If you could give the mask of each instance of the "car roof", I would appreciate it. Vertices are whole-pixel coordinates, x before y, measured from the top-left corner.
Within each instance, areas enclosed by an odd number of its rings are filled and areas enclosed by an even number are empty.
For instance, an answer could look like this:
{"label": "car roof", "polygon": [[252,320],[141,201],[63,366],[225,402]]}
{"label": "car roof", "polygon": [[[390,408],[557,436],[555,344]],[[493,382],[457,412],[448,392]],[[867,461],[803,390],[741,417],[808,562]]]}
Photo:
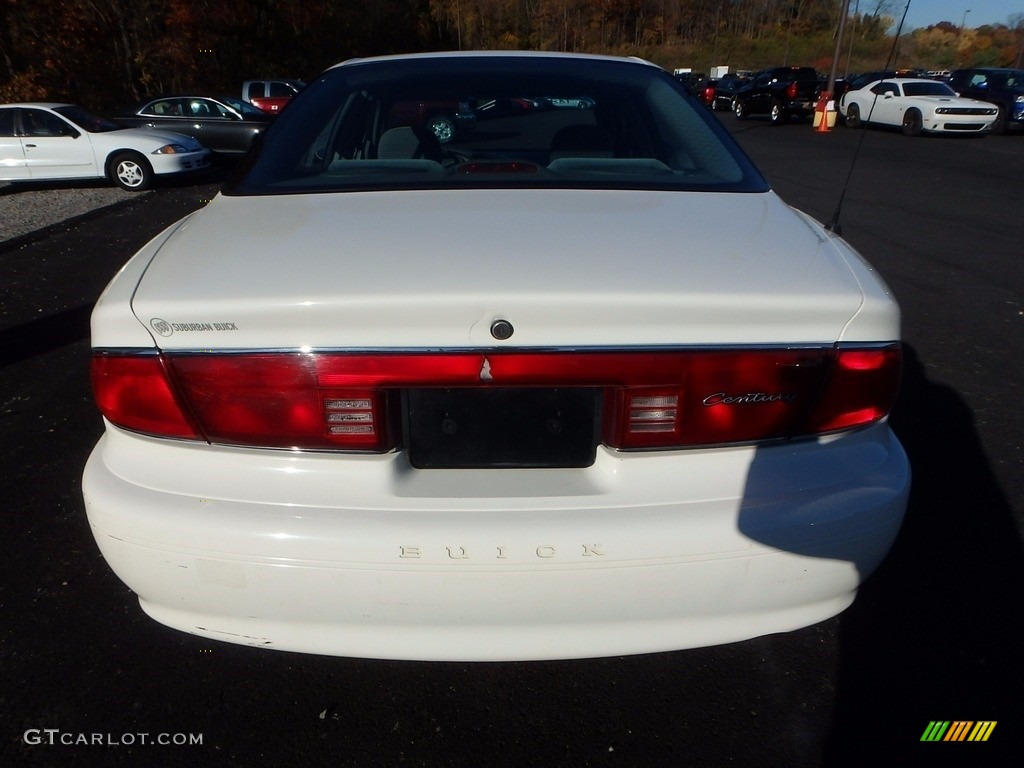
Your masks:
{"label": "car roof", "polygon": [[426,60],[435,59],[467,59],[486,58],[580,60],[620,62],[629,62],[661,69],[658,65],[638,57],[625,57],[608,55],[546,51],[496,50],[481,50],[479,51],[456,51],[401,54],[349,59],[333,65],[330,69],[376,62]]}
{"label": "car roof", "polygon": [[136,103],[140,106],[146,105],[158,101],[173,99],[206,99],[226,103],[232,101],[239,102],[243,100],[238,97],[222,94],[190,93],[182,93],[180,94],[173,94],[161,95],[149,97]]}
{"label": "car roof", "polygon": [[899,80],[902,83],[934,83],[947,84],[943,81],[932,78],[912,77],[884,77],[872,82],[886,82]]}
{"label": "car roof", "polygon": [[54,109],[58,107],[71,106],[76,106],[72,104],[60,102],[20,102],[14,103],[0,104],[0,107],[13,107]]}

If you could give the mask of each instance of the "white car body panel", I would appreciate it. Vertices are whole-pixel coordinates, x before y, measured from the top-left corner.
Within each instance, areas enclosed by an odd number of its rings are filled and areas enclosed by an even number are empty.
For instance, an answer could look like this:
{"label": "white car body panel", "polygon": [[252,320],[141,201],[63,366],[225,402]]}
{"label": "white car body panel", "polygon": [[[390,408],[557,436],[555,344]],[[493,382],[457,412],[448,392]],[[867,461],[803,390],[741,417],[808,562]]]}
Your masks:
{"label": "white car body panel", "polygon": [[[898,338],[898,316],[866,306],[862,290],[835,238],[792,212],[775,194],[712,196],[682,193],[533,190],[473,191],[440,194],[416,191],[241,199],[219,196],[158,249],[132,301],[133,311],[146,326],[174,330],[158,337],[161,348],[375,348],[399,346],[413,348],[494,346],[488,327],[499,316],[516,326],[515,346],[592,346],[686,344],[810,343]],[[274,238],[262,244],[283,255],[249,276],[250,247],[235,234],[254,217],[266,223]],[[729,209],[736,224],[729,232],[703,225]],[[94,344],[109,345],[107,324],[95,324]],[[856,333],[846,325],[860,312]],[[523,248],[522,238],[546,248]]]}
{"label": "white car body panel", "polygon": [[110,566],[139,594],[142,607],[157,620],[187,632],[248,645],[316,653],[431,660],[547,659],[651,652],[729,642],[805,626],[833,615],[850,604],[860,581],[875,568],[899,529],[908,490],[907,458],[885,425],[833,439],[828,453],[809,443],[764,449],[750,447],[627,455],[600,449],[594,466],[580,470],[414,471],[398,453],[381,456],[296,455],[173,444],[169,446],[110,428],[87,465],[84,488],[92,530]]}
{"label": "white car body panel", "polygon": [[18,137],[0,135],[0,180],[11,181],[24,180],[30,178],[24,150],[21,141]]}
{"label": "white car body panel", "polygon": [[99,175],[100,165],[97,161],[97,146],[91,139],[91,134],[82,131],[81,136],[25,137],[21,140],[30,177],[34,179],[73,178],[94,177]]}

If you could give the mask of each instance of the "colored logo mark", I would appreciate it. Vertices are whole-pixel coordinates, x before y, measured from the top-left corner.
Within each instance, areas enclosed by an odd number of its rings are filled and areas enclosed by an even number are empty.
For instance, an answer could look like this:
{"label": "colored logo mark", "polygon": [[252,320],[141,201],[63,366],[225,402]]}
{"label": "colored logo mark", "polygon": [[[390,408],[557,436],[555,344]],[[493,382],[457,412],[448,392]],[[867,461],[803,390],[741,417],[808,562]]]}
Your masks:
{"label": "colored logo mark", "polygon": [[952,742],[975,741],[973,742],[988,741],[998,721],[930,721],[919,741],[930,742],[944,741]]}

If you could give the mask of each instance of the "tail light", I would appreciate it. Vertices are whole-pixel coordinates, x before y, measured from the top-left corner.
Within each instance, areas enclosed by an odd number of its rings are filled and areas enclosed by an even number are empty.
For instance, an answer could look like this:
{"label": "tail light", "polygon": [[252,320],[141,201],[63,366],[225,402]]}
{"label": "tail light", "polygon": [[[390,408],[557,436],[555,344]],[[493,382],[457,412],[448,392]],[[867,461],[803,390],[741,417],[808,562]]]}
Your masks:
{"label": "tail light", "polygon": [[788,85],[785,92],[787,99],[792,100],[797,98],[798,92],[798,86],[796,80]]}
{"label": "tail light", "polygon": [[101,355],[93,356],[91,364],[91,381],[98,407],[109,421],[132,430],[167,437],[187,439],[200,439],[201,435],[181,406],[180,401],[173,389],[162,357],[155,354],[125,356]]}
{"label": "tail light", "polygon": [[403,390],[433,387],[593,387],[602,390],[601,437],[606,446],[627,450],[731,444],[815,435],[862,426],[885,418],[895,400],[902,366],[899,344],[880,346],[800,349],[680,350],[653,351],[366,354],[121,354],[97,352],[92,360],[92,380],[98,405],[107,420],[123,428],[159,436],[247,446],[382,452],[402,444],[400,408]]}

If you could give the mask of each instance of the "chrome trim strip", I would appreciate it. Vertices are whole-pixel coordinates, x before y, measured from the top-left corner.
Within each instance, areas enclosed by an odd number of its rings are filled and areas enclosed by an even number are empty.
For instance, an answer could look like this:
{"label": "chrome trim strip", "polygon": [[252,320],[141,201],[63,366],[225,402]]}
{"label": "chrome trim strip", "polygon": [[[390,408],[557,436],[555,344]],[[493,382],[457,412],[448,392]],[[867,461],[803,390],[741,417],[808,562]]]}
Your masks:
{"label": "chrome trim strip", "polygon": [[499,355],[510,353],[553,354],[591,353],[702,352],[706,351],[773,350],[787,351],[833,349],[881,349],[901,344],[900,340],[869,342],[845,342],[825,341],[817,343],[783,344],[658,345],[614,346],[570,346],[530,347],[496,346],[456,347],[386,347],[250,348],[232,348],[170,349],[150,347],[94,347],[91,354],[164,354],[175,356],[279,354],[284,355],[399,355],[420,354],[425,355],[466,354]]}

